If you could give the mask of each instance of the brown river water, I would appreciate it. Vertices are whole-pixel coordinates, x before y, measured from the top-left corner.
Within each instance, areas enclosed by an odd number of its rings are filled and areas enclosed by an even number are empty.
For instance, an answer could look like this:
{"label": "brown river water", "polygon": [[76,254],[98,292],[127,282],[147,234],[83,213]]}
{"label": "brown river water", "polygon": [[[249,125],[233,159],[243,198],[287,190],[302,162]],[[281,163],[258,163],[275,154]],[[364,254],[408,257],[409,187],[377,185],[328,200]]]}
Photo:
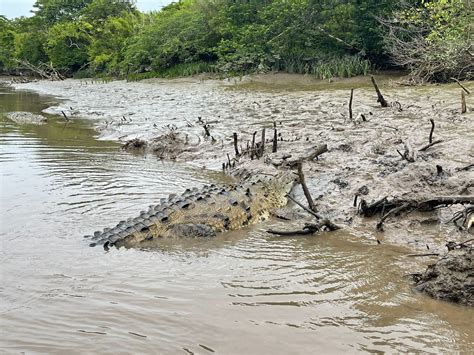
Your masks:
{"label": "brown river water", "polygon": [[[168,194],[222,179],[220,173],[208,173],[190,164],[162,162],[152,156],[140,157],[121,151],[116,143],[96,140],[90,121],[77,119],[66,125],[62,119],[53,118],[44,126],[19,126],[4,118],[0,118],[0,162],[1,166],[0,213],[1,263],[0,348],[5,353],[70,353],[281,354],[379,352],[428,352],[435,353],[472,352],[474,341],[474,310],[434,300],[413,291],[407,275],[420,267],[419,260],[406,259],[406,248],[388,245],[378,246],[344,232],[308,237],[277,238],[264,233],[270,227],[280,226],[281,222],[271,221],[209,240],[172,240],[153,250],[122,249],[106,252],[100,248],[90,248],[82,236],[136,214]],[[0,114],[10,111],[38,112],[59,102],[51,97],[3,88],[0,92]]]}

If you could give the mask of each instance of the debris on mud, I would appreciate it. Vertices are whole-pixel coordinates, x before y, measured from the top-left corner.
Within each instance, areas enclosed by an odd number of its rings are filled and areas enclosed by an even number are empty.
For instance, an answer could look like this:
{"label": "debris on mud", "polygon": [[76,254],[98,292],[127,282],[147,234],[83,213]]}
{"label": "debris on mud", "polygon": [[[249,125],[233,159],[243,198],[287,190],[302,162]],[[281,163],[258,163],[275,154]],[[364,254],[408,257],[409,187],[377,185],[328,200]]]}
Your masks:
{"label": "debris on mud", "polygon": [[451,250],[434,264],[429,265],[424,273],[415,276],[416,286],[417,290],[437,299],[453,302],[468,306],[474,306],[474,252],[472,247],[464,245],[459,248]]}
{"label": "debris on mud", "polygon": [[41,115],[28,112],[24,112],[18,111],[20,112],[10,112],[6,114],[6,117],[11,120],[18,124],[32,124],[39,125],[43,124],[47,122],[47,118]]}
{"label": "debris on mud", "polygon": [[192,147],[189,143],[189,139],[187,135],[172,130],[171,132],[158,136],[149,140],[144,140],[139,138],[135,138],[127,141],[122,147],[122,149],[135,154],[146,154],[151,153],[155,155],[160,159],[167,160],[176,160],[182,153],[191,151]]}
{"label": "debris on mud", "polygon": [[[101,139],[127,139],[123,149],[140,154],[154,153],[161,159],[185,161],[230,175],[232,170],[246,163],[250,174],[261,164],[278,169],[296,169],[303,160],[307,194],[301,186],[295,189],[295,200],[299,202],[310,194],[314,203],[304,213],[314,221],[314,214],[329,219],[352,235],[373,242],[400,245],[441,255],[448,239],[458,242],[465,239],[465,231],[473,224],[466,217],[474,201],[474,136],[472,128],[473,109],[471,101],[467,102],[467,110],[462,110],[459,99],[459,88],[456,84],[439,86],[391,87],[381,80],[359,78],[336,85],[325,82],[288,85],[288,79],[303,81],[302,77],[272,75],[264,78],[248,78],[239,83],[173,81],[174,86],[160,85],[160,81],[133,83],[86,84],[77,81],[49,82],[15,85],[17,87],[43,90],[52,95],[67,93],[69,102],[82,116],[107,121],[101,133]],[[59,114],[64,107],[51,107],[46,112]],[[311,232],[311,228],[301,228],[303,234]],[[118,96],[122,100],[120,106],[114,104]],[[295,219],[287,214],[281,214],[284,219]],[[455,251],[453,257],[462,252]]]}

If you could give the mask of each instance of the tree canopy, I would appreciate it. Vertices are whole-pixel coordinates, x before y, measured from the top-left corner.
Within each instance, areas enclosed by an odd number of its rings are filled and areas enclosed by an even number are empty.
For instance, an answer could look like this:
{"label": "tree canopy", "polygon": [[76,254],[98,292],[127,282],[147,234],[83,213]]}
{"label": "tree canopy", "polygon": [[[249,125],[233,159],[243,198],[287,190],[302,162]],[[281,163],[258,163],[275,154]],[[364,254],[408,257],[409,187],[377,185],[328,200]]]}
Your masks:
{"label": "tree canopy", "polygon": [[[202,71],[212,71],[228,74],[254,72],[281,71],[310,74],[321,78],[342,77],[365,74],[373,67],[386,68],[392,66],[406,67],[416,74],[429,79],[445,79],[447,75],[455,75],[469,54],[468,38],[472,30],[472,6],[468,0],[408,0],[401,2],[386,0],[263,0],[259,1],[221,0],[181,0],[164,7],[161,11],[144,14],[137,10],[133,0],[36,0],[32,17],[9,20],[0,16],[0,70],[9,72],[21,69],[26,61],[33,66],[47,63],[65,75],[161,76],[193,74]],[[425,67],[430,60],[438,62],[451,61],[449,72],[429,74],[419,72],[420,65]],[[406,56],[422,54],[409,52],[408,48],[415,48],[421,41],[424,49],[431,48],[423,61],[407,61]],[[472,68],[463,68],[464,77],[472,77]],[[466,46],[462,56],[456,55]]]}

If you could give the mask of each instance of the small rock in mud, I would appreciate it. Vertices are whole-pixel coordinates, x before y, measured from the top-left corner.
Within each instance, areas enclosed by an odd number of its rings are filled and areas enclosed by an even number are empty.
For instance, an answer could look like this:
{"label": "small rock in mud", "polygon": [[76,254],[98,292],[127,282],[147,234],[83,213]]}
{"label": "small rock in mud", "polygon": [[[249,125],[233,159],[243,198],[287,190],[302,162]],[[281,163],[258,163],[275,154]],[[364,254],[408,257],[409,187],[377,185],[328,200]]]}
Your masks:
{"label": "small rock in mud", "polygon": [[418,278],[416,288],[417,290],[437,299],[453,302],[468,306],[474,306],[474,253],[472,247],[464,247],[459,249],[451,250],[434,264],[428,266],[427,270]]}
{"label": "small rock in mud", "polygon": [[6,114],[7,118],[19,124],[34,124],[39,125],[43,124],[47,122],[47,118],[41,115],[28,112],[10,112]]}
{"label": "small rock in mud", "polygon": [[358,189],[358,194],[361,195],[368,195],[369,193],[369,188],[365,185],[364,185]]}

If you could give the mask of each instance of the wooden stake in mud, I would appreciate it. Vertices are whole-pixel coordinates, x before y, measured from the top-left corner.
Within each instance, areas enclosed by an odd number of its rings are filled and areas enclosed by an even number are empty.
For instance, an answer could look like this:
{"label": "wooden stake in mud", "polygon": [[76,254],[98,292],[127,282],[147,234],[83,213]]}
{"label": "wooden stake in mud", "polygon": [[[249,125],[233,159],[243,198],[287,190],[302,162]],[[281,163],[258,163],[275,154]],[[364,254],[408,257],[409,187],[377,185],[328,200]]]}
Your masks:
{"label": "wooden stake in mud", "polygon": [[238,147],[238,137],[236,132],[234,132],[233,135],[234,144],[235,154],[237,157],[240,156],[240,155]]}
{"label": "wooden stake in mud", "polygon": [[255,159],[254,158],[255,152],[255,139],[257,132],[256,130],[253,134],[251,148],[251,160]]}
{"label": "wooden stake in mud", "polygon": [[64,111],[61,111],[61,112],[64,117],[66,121],[69,121],[69,119],[66,115]]}
{"label": "wooden stake in mud", "polygon": [[206,124],[205,123],[203,127],[205,131],[205,136],[209,137],[210,135],[209,126]]}
{"label": "wooden stake in mud", "polygon": [[463,114],[467,112],[467,108],[466,103],[464,91],[461,91],[461,113],[463,113]]}
{"label": "wooden stake in mud", "polygon": [[277,152],[277,133],[276,122],[274,122],[274,132],[273,143],[272,152],[275,153]]}
{"label": "wooden stake in mud", "polygon": [[352,107],[353,97],[354,89],[351,89],[351,92],[349,104],[349,117],[352,122],[353,119],[353,114]]}
{"label": "wooden stake in mud", "polygon": [[231,161],[229,153],[227,153],[228,163],[229,169],[231,166]]}
{"label": "wooden stake in mud", "polygon": [[375,76],[371,76],[371,80],[372,82],[378,97],[377,102],[379,102],[381,105],[381,107],[387,107],[389,106],[387,102],[384,98],[382,94],[379,89],[374,77]]}
{"label": "wooden stake in mud", "polygon": [[315,205],[308,188],[306,184],[303,172],[303,165],[302,160],[298,161],[298,167],[297,165],[298,171],[299,181],[303,189],[304,194],[308,202],[309,207],[312,211],[316,211],[316,209]]}
{"label": "wooden stake in mud", "polygon": [[263,128],[262,131],[261,139],[260,156],[261,157],[263,156],[265,147],[265,128]]}
{"label": "wooden stake in mud", "polygon": [[433,119],[430,119],[431,125],[432,126],[431,129],[429,137],[429,142],[431,145],[432,141],[433,133],[435,128],[435,124]]}

